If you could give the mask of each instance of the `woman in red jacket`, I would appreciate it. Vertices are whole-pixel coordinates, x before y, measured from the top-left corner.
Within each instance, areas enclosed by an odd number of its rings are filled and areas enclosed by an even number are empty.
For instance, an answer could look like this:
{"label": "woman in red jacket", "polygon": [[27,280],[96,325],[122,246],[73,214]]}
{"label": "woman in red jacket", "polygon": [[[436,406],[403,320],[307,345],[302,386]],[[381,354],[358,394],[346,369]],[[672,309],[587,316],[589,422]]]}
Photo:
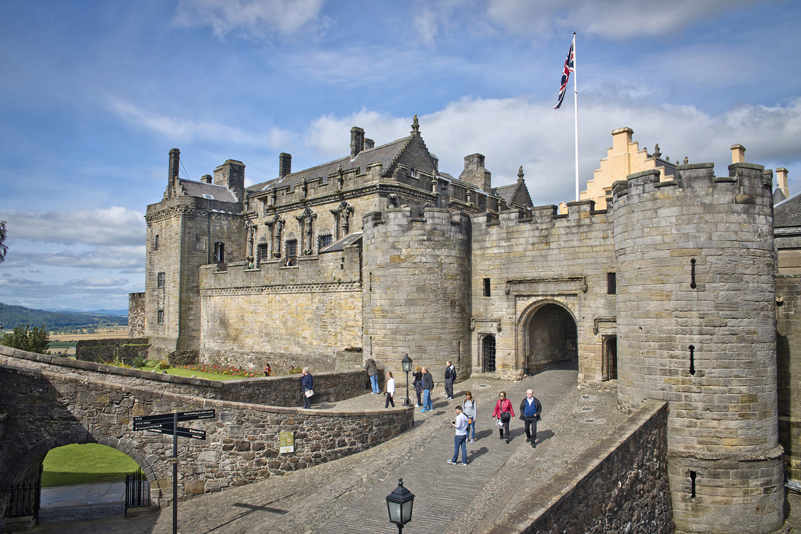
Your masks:
{"label": "woman in red jacket", "polygon": [[513,407],[511,401],[506,398],[506,392],[502,390],[499,394],[499,399],[496,404],[492,417],[498,419],[502,424],[502,428],[499,428],[500,432],[500,439],[504,439],[504,431],[507,445],[510,441],[509,424],[514,414]]}

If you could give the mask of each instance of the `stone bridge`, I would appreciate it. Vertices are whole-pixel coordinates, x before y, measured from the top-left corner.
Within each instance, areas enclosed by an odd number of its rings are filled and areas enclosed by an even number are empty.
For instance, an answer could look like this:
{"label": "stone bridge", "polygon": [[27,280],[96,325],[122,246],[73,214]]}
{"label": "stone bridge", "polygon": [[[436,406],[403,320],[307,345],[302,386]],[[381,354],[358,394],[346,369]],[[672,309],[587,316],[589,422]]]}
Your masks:
{"label": "stone bridge", "polygon": [[[114,367],[15,350],[0,346],[0,518],[5,518],[11,485],[38,480],[45,455],[53,448],[74,443],[98,443],[118,449],[136,461],[150,481],[152,502],[164,507],[172,500],[172,436],[132,431],[133,416],[214,408],[216,418],[182,423],[206,431],[206,440],[179,439],[179,500],[195,494],[214,492],[336,459],[373,447],[413,427],[413,409],[401,407],[387,410],[338,411],[321,407],[308,411],[294,407],[302,402],[298,375],[217,382]],[[364,370],[315,374],[315,390],[323,401],[335,402],[364,393],[368,380]],[[295,453],[279,453],[279,432],[294,431]]]}

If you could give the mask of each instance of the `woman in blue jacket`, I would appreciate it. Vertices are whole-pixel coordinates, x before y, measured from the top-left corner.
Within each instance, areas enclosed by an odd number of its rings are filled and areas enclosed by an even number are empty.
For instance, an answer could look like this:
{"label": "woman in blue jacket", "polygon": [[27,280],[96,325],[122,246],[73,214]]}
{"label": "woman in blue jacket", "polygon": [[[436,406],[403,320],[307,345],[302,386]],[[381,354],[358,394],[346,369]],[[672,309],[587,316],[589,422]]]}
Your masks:
{"label": "woman in blue jacket", "polygon": [[303,391],[304,401],[304,409],[310,409],[311,403],[310,398],[313,394],[313,376],[309,373],[308,368],[304,367],[301,374],[301,383]]}

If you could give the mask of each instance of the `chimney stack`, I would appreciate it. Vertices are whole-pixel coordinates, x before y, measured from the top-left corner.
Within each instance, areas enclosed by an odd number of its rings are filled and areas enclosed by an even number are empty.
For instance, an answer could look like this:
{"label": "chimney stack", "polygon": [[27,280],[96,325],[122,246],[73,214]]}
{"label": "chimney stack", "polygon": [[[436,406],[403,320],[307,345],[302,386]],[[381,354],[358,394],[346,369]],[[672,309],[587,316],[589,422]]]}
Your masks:
{"label": "chimney stack", "polygon": [[351,159],[355,158],[359,153],[363,150],[365,142],[365,133],[363,129],[358,127],[353,127],[351,130]]}
{"label": "chimney stack", "polygon": [[739,144],[735,144],[731,146],[732,156],[732,164],[739,163],[745,163],[744,154],[746,150],[745,147]]}
{"label": "chimney stack", "polygon": [[291,161],[292,157],[291,154],[285,153],[279,153],[279,179],[283,179],[287,175],[291,174]]}
{"label": "chimney stack", "polygon": [[179,178],[180,168],[180,152],[178,148],[174,148],[169,151],[168,180],[168,198],[172,198],[174,194],[174,189]]}
{"label": "chimney stack", "polygon": [[365,150],[369,149],[373,149],[375,146],[375,141],[372,139],[365,138],[364,141],[364,148]]}
{"label": "chimney stack", "polygon": [[777,179],[777,187],[783,191],[785,198],[790,198],[789,190],[788,177],[788,171],[785,167],[781,167],[776,169]]}
{"label": "chimney stack", "polygon": [[201,178],[201,182],[204,183],[208,184],[212,184],[212,176],[207,174],[208,175],[203,175]]}

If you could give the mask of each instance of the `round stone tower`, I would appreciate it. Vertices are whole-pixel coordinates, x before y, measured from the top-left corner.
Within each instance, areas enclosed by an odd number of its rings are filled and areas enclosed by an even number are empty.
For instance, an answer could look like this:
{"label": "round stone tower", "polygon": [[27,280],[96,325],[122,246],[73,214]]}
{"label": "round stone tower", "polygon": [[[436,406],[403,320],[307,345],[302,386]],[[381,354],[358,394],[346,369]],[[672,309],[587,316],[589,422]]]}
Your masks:
{"label": "round stone tower", "polygon": [[470,267],[470,219],[466,214],[452,213],[448,209],[427,208],[419,219],[412,216],[409,207],[365,214],[363,228],[363,317],[364,349],[368,356],[394,370],[396,381],[405,382],[405,377],[400,374],[401,362],[407,352],[415,365],[427,366],[437,382],[441,381],[446,361],[451,359],[460,374],[468,372],[471,360],[469,351]]}
{"label": "round stone tower", "polygon": [[712,164],[677,166],[675,181],[660,182],[656,169],[638,173],[614,184],[613,217],[617,270],[618,393],[620,402],[636,405],[648,398],[669,401],[668,439],[669,473],[675,525],[678,532],[769,533],[781,528],[783,521],[783,478],[782,451],[778,443],[772,195],[770,183],[763,183],[763,166],[737,162],[729,167],[730,177],[715,177]]}

